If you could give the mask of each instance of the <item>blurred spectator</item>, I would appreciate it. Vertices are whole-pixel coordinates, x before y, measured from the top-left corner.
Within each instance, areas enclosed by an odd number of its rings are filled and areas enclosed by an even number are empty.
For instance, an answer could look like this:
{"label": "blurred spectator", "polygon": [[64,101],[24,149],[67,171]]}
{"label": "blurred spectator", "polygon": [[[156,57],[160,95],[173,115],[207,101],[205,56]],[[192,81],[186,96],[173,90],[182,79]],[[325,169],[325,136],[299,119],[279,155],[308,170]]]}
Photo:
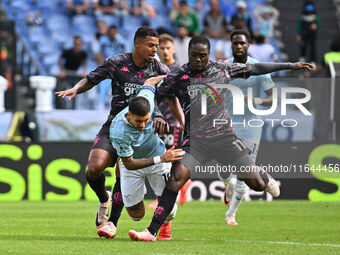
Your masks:
{"label": "blurred spectator", "polygon": [[174,24],[178,28],[180,24],[186,27],[190,36],[194,36],[199,34],[200,33],[199,22],[197,14],[193,11],[190,11],[188,5],[186,1],[181,1],[180,3],[180,7],[179,12],[175,19]]}
{"label": "blurred spectator", "polygon": [[[320,26],[320,18],[316,11],[315,5],[312,1],[306,0],[303,6],[302,13],[299,17],[297,28],[297,34],[296,38],[300,45],[301,53],[299,61],[310,61],[316,63],[317,59],[316,45],[317,35],[318,30]],[[310,56],[307,58],[307,47],[310,51]]]}
{"label": "blurred spectator", "polygon": [[105,21],[103,20],[97,20],[96,23],[96,30],[97,28],[95,35],[95,39],[91,45],[92,51],[94,54],[93,58],[97,60],[98,63],[99,45],[100,38],[104,37],[102,36],[107,36],[108,31],[108,27]]}
{"label": "blurred spectator", "polygon": [[127,4],[131,14],[134,16],[142,16],[147,17],[147,10],[145,0],[127,0]]}
{"label": "blurred spectator", "polygon": [[177,35],[174,40],[174,45],[176,50],[175,55],[176,62],[180,65],[182,65],[186,63],[188,63],[188,47],[191,37],[188,36],[188,32],[185,26],[181,25],[179,27],[178,26]]}
{"label": "blurred spectator", "polygon": [[225,60],[231,57],[232,57],[232,53],[230,37],[230,32],[232,29],[227,27],[225,30],[224,38],[221,39],[217,41],[215,48],[215,56],[216,60]]}
{"label": "blurred spectator", "polygon": [[[64,50],[58,61],[59,69],[60,72],[59,75],[60,78],[57,84],[56,90],[64,90],[67,88],[72,87],[73,82],[79,80],[79,76],[78,71],[81,66],[83,70],[81,75],[86,78],[87,66],[87,53],[82,49],[83,45],[82,37],[76,36],[74,38],[74,46],[70,49]],[[67,100],[61,100],[57,98],[56,101],[56,108],[59,109],[67,109],[65,108],[71,109],[75,107],[75,102],[71,102]]]}
{"label": "blurred spectator", "polygon": [[101,37],[106,36],[108,32],[108,27],[105,21],[99,20],[96,23],[97,30],[96,35],[96,39],[99,41]]}
{"label": "blurred spectator", "polygon": [[225,33],[226,27],[227,27],[227,23],[226,19],[224,15],[220,10],[219,5],[219,0],[211,0],[210,3],[210,10],[206,15],[204,19],[204,32],[208,37],[215,38],[219,39],[222,38]]}
{"label": "blurred spectator", "polygon": [[125,16],[129,14],[129,8],[127,3],[126,0],[120,0],[116,3],[118,3],[117,9],[115,10],[115,14],[121,17]]}
{"label": "blurred spectator", "polygon": [[[127,45],[125,41],[118,32],[117,27],[115,26],[110,26],[108,31],[108,35],[101,37],[99,41],[99,47],[100,51],[98,55],[98,61],[99,65],[103,63],[104,60],[111,56],[116,55],[123,53],[127,51]],[[103,109],[109,107],[112,95],[111,80],[107,79],[102,81],[98,87],[99,93],[99,103],[98,108]]]}
{"label": "blurred spectator", "polygon": [[231,25],[236,29],[243,29],[249,32],[251,37],[253,36],[252,25],[252,21],[250,16],[247,11],[247,3],[242,0],[236,1],[237,13],[232,16],[231,21]]}
{"label": "blurred spectator", "polygon": [[180,66],[180,65],[176,63],[176,61],[174,57],[175,52],[174,39],[171,35],[167,34],[161,34],[159,38],[159,42],[158,53],[159,53],[161,62],[169,67],[170,70]]}
{"label": "blurred spectator", "polygon": [[313,72],[305,72],[305,76],[308,77],[313,76],[325,69],[327,66],[327,77],[330,77],[330,72],[328,66],[329,68],[329,62],[338,63],[340,63],[340,35],[337,35],[333,40],[330,46],[330,51],[324,54],[324,56],[322,60],[317,66]]}
{"label": "blurred spectator", "polygon": [[105,59],[111,56],[116,55],[123,53],[127,51],[127,46],[125,41],[118,33],[117,27],[115,26],[110,26],[108,30],[108,34],[106,36],[102,36],[99,41],[99,46],[100,52],[98,58],[98,64],[102,64]]}
{"label": "blurred spectator", "polygon": [[278,11],[274,8],[270,8],[269,6],[261,5],[259,5],[254,11],[254,15],[255,15],[258,26],[258,33],[265,37],[267,39],[271,39],[274,35],[274,28],[275,20],[277,20],[279,15]]}
{"label": "blurred spectator", "polygon": [[279,19],[278,21],[280,14],[280,13],[278,9],[273,6],[274,0],[267,0],[266,2],[266,6],[271,9],[272,13],[274,13],[273,17],[272,18],[273,24],[274,22],[274,27],[279,25]]}
{"label": "blurred spectator", "polygon": [[[167,34],[162,34],[159,38],[159,44],[158,53],[160,57],[161,62],[169,67],[170,71],[174,70],[180,66],[176,61],[174,57],[175,50],[174,43],[174,39],[171,35]],[[163,98],[158,101],[159,110],[160,109],[164,117],[164,120],[168,122],[171,128],[175,127],[179,124],[176,118],[173,117],[169,106],[167,102],[167,98]]]}
{"label": "blurred spectator", "polygon": [[[160,5],[159,4],[161,3],[157,2],[157,3],[153,0],[144,0],[145,2],[145,7],[149,18],[153,18],[157,16],[157,13],[156,8],[157,8],[156,4]],[[165,8],[164,6],[163,8]]]}
{"label": "blurred spectator", "polygon": [[93,0],[94,13],[98,18],[100,15],[109,14],[113,15],[118,7],[118,2],[115,0]]}
{"label": "blurred spectator", "polygon": [[251,57],[256,59],[260,62],[277,62],[279,61],[278,57],[274,48],[271,44],[267,43],[265,37],[262,35],[256,35],[255,34],[253,42],[255,43],[250,44],[248,51],[248,53]]}
{"label": "blurred spectator", "polygon": [[71,15],[78,14],[87,14],[89,10],[89,0],[67,0],[66,3],[67,9],[69,14],[73,14]]}
{"label": "blurred spectator", "polygon": [[59,75],[62,79],[63,78],[68,75],[76,75],[79,68],[80,68],[81,65],[83,68],[82,76],[85,77],[87,73],[86,74],[87,66],[87,53],[82,49],[83,45],[82,38],[78,36],[74,36],[74,42],[73,48],[65,50],[63,52],[58,61],[60,73]]}
{"label": "blurred spectator", "polygon": [[[197,13],[201,12],[203,9],[204,4],[203,0],[188,0],[186,1],[190,10],[193,11]],[[178,14],[180,11],[180,1],[178,0],[169,0],[167,1],[172,1],[172,8],[170,11],[170,16],[171,20],[175,20],[175,18]]]}
{"label": "blurred spectator", "polygon": [[[142,20],[142,25],[148,25],[150,24],[149,17],[152,17],[150,16],[149,15],[149,10],[148,8],[145,0],[126,0],[128,8],[129,8],[129,13],[134,16],[140,16]],[[128,19],[124,21],[129,23]]]}

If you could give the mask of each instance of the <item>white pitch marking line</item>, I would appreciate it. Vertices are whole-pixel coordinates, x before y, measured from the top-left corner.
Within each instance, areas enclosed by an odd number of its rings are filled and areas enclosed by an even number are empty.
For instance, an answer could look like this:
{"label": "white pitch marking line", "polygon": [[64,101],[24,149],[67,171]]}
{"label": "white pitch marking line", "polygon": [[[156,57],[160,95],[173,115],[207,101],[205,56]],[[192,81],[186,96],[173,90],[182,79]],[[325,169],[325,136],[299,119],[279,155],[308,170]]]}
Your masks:
{"label": "white pitch marking line", "polygon": [[[272,241],[252,240],[245,240],[221,239],[218,241],[228,241],[232,242],[249,243],[262,243],[273,244],[290,245],[311,246],[320,246],[329,247],[340,248],[340,244],[333,244],[323,243],[325,244],[319,243],[309,243],[291,242],[285,241],[287,242],[281,241]],[[87,235],[80,235],[76,234],[68,235],[60,235],[52,233],[46,233],[41,235],[51,236],[60,237],[87,237],[92,238],[95,236]],[[21,234],[15,233],[0,233],[0,237],[1,235],[8,236],[19,236],[17,235],[31,236],[36,235],[34,236],[40,235],[40,234],[26,233],[19,233]],[[208,241],[210,240],[204,238],[200,239],[187,239],[185,238],[181,240],[190,241]]]}
{"label": "white pitch marking line", "polygon": [[[292,245],[311,246],[322,246],[329,247],[340,248],[340,244],[330,244],[324,243],[326,244],[318,243],[305,243],[293,242],[275,241],[271,241],[253,240],[229,240],[221,239],[218,241],[228,241],[232,242],[249,243],[262,243],[273,244]],[[204,239],[185,239],[183,240],[190,241],[207,241],[209,240],[202,238]]]}

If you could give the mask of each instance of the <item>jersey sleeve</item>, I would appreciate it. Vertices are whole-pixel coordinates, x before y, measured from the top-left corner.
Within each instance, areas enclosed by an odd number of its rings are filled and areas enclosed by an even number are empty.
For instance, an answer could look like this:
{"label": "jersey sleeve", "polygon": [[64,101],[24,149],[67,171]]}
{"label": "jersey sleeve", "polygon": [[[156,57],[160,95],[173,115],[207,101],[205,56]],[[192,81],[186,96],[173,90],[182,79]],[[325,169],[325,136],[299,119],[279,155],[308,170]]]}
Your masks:
{"label": "jersey sleeve", "polygon": [[125,141],[121,139],[115,138],[112,139],[112,144],[115,149],[116,149],[118,156],[125,158],[129,157],[133,155],[134,151],[131,145],[129,144]]}
{"label": "jersey sleeve", "polygon": [[176,75],[175,75],[171,73],[166,76],[161,84],[157,87],[157,91],[158,95],[160,98],[167,97],[172,97],[176,96],[175,86],[176,82]]}
{"label": "jersey sleeve", "polygon": [[155,58],[155,62],[158,74],[161,75],[167,74],[170,73],[170,70],[168,66],[166,65],[165,65],[156,59]]}
{"label": "jersey sleeve", "polygon": [[251,67],[251,65],[249,64],[236,63],[232,63],[224,62],[224,64],[228,66],[228,70],[230,77],[235,78],[244,78],[246,79],[250,77]]}
{"label": "jersey sleeve", "polygon": [[98,84],[102,81],[106,79],[113,79],[113,73],[114,73],[116,69],[116,65],[114,61],[112,59],[108,58],[109,59],[106,59],[104,63],[100,65],[95,69],[92,71],[87,75],[87,79],[93,84],[97,85]]}

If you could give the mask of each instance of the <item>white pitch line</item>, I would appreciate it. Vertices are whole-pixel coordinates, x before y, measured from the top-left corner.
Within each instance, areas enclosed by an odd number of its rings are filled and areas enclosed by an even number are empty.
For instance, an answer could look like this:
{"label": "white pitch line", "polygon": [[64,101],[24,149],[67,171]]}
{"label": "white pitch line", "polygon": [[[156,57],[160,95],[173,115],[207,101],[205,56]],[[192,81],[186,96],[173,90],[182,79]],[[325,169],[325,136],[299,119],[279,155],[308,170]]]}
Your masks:
{"label": "white pitch line", "polygon": [[[272,244],[291,245],[310,246],[320,246],[329,247],[340,248],[340,244],[330,244],[324,243],[326,244],[318,243],[307,243],[291,242],[285,241],[287,242],[281,241],[272,241],[254,240],[237,240],[229,239],[231,240],[223,239],[218,240],[221,241],[237,242],[244,243],[263,243]],[[210,241],[208,240],[203,238],[201,239],[184,239],[182,240],[189,241]]]}
{"label": "white pitch line", "polygon": [[[340,248],[340,244],[318,243],[302,243],[298,242],[280,241],[273,241],[253,240],[244,240],[224,239],[219,239],[219,241],[223,242],[227,241],[230,242],[251,243],[262,243],[271,244],[288,245],[309,246],[314,246],[329,247]],[[0,233],[0,235],[7,236],[16,236],[20,235],[29,236],[42,236],[65,237],[82,237],[93,238],[96,236],[88,235],[80,235],[76,234],[68,235],[60,235],[53,233],[38,234],[28,233]],[[209,241],[209,239],[202,238],[200,239],[189,239],[185,238],[183,239],[179,239],[177,240],[192,241]]]}

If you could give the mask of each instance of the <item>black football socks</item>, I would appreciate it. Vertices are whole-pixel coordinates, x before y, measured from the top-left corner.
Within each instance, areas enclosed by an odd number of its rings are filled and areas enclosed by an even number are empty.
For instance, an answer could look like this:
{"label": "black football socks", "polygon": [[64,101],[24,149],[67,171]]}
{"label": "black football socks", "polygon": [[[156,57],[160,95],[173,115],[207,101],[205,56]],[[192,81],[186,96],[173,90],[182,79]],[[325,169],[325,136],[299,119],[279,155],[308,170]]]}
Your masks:
{"label": "black football socks", "polygon": [[117,224],[121,214],[121,212],[124,206],[122,198],[121,187],[120,182],[120,178],[118,177],[117,176],[115,185],[112,193],[112,205],[110,217],[108,220],[109,221],[113,222],[113,223],[117,228]]}
{"label": "black football socks", "polygon": [[88,172],[86,172],[86,178],[89,185],[94,191],[99,199],[100,203],[104,203],[108,201],[108,195],[105,188],[105,175],[103,174],[100,175],[97,179],[93,180],[88,177]]}
{"label": "black football socks", "polygon": [[148,228],[149,231],[152,235],[156,236],[158,231],[172,210],[177,198],[178,192],[173,191],[167,188],[165,188],[162,194],[161,198],[157,207],[155,210],[150,226]]}

